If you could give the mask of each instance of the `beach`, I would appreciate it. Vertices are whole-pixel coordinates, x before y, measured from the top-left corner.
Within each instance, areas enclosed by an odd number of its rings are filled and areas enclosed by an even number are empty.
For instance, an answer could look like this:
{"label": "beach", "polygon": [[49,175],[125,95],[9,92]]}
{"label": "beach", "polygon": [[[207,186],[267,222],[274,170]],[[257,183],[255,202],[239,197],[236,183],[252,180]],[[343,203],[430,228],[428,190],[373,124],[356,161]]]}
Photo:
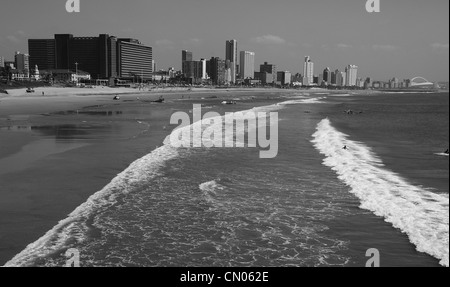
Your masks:
{"label": "beach", "polygon": [[[0,231],[0,265],[7,263],[12,266],[63,266],[65,258],[64,253],[70,247],[81,251],[82,266],[364,266],[366,249],[377,248],[381,251],[384,266],[436,266],[448,264],[448,157],[436,156],[442,146],[448,145],[448,94],[433,95],[430,100],[423,95],[405,95],[393,98],[374,93],[282,90],[271,89],[251,90],[193,90],[123,93],[116,92],[94,95],[48,92],[42,98],[36,88],[36,95],[11,95],[0,98]],[[275,159],[260,160],[258,149],[244,148],[174,148],[164,142],[175,126],[170,124],[170,116],[177,111],[192,113],[193,104],[202,104],[204,112],[215,111],[221,114],[246,110],[279,112],[279,154]],[[398,114],[407,119],[418,113],[422,122],[433,124],[436,130],[426,138],[410,133],[414,126],[412,121],[405,121],[392,125]],[[401,220],[404,214],[417,214],[416,225]],[[436,231],[433,241],[427,241],[416,232],[419,226],[427,236]],[[222,106],[222,100],[236,100],[238,105]],[[350,116],[343,112],[350,109],[363,112]],[[341,151],[344,143],[351,147],[347,155]],[[413,195],[420,194],[436,203],[430,203]],[[164,104],[154,103],[161,95],[166,99]],[[436,216],[428,217],[426,210],[436,210]],[[361,186],[376,193],[360,193]],[[120,101],[111,99],[120,93]],[[418,132],[427,130],[423,124]],[[376,120],[384,115],[385,121]]]}

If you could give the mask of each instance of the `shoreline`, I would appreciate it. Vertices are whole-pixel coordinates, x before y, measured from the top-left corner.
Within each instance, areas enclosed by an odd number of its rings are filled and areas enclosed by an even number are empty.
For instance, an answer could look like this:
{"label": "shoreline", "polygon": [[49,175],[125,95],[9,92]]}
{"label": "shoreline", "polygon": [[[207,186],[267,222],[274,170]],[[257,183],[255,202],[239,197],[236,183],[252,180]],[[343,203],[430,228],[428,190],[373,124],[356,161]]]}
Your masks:
{"label": "shoreline", "polygon": [[150,88],[146,87],[141,90],[136,88],[110,87],[105,87],[97,86],[92,88],[62,87],[45,87],[35,88],[33,93],[27,93],[27,88],[15,89],[7,89],[7,94],[0,94],[0,99],[20,97],[27,98],[38,98],[66,96],[84,96],[107,95],[147,94],[149,93],[154,95],[180,93],[205,93],[244,92],[248,93],[261,92],[297,92],[314,94],[317,93],[342,94],[346,93],[357,94],[370,94],[383,93],[383,91],[373,90],[352,90],[348,89],[338,90],[330,90],[325,88],[307,89],[296,89],[292,88],[288,89],[275,88],[271,87],[265,88],[259,87],[255,88],[237,87],[221,88],[207,87],[201,88],[193,87],[156,87]]}

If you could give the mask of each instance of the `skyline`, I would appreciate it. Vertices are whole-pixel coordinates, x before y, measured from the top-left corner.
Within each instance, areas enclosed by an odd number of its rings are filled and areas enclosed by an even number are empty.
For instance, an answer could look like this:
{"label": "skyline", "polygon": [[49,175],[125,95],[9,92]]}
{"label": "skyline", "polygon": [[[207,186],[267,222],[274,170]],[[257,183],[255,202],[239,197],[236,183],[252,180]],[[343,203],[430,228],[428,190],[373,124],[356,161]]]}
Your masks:
{"label": "skyline", "polygon": [[[431,81],[449,81],[448,1],[438,0],[431,1],[401,0],[391,3],[381,0],[381,13],[368,14],[365,10],[365,1],[349,0],[326,0],[297,2],[292,0],[283,0],[275,3],[265,0],[228,1],[224,4],[214,0],[159,1],[150,4],[142,0],[134,0],[131,5],[115,0],[81,1],[81,13],[67,14],[61,1],[48,0],[27,4],[28,10],[24,10],[24,0],[3,3],[1,11],[21,11],[20,21],[15,20],[15,13],[1,13],[0,24],[0,55],[11,61],[15,51],[28,52],[27,38],[48,38],[60,33],[91,36],[103,33],[123,37],[140,39],[142,43],[153,47],[155,61],[162,70],[171,67],[181,70],[179,55],[182,49],[192,51],[195,59],[217,57],[225,59],[225,41],[231,39],[238,40],[238,51],[255,51],[255,66],[267,62],[275,64],[281,70],[287,70],[294,74],[303,72],[304,56],[308,55],[313,59],[317,69],[322,70],[327,67],[342,69],[350,64],[359,65],[361,76],[383,81],[395,77],[401,78],[424,77]],[[50,12],[53,17],[45,17]]]}

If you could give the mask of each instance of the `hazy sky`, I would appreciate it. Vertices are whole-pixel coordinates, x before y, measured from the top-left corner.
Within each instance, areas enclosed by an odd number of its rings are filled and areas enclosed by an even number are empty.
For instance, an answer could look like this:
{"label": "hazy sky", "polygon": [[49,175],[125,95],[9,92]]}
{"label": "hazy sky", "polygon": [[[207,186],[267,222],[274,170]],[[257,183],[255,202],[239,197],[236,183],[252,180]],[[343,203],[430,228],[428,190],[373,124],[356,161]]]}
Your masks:
{"label": "hazy sky", "polygon": [[181,49],[192,50],[195,59],[225,56],[225,40],[238,39],[238,50],[248,50],[256,52],[256,71],[264,61],[276,64],[279,70],[288,70],[294,73],[302,72],[304,56],[310,55],[315,63],[316,74],[326,67],[343,69],[348,64],[359,65],[359,76],[370,76],[378,80],[386,80],[393,77],[406,78],[422,76],[432,81],[449,81],[449,0],[381,0],[381,13],[368,14],[365,9],[366,0],[126,0],[81,0],[81,13],[68,14],[65,10],[65,0],[0,0],[0,55],[12,60],[14,51],[27,52],[27,38],[52,38],[54,33],[70,33],[76,36],[95,36],[102,33],[123,37],[133,37],[154,48],[154,58],[158,64],[158,68],[181,67]]}

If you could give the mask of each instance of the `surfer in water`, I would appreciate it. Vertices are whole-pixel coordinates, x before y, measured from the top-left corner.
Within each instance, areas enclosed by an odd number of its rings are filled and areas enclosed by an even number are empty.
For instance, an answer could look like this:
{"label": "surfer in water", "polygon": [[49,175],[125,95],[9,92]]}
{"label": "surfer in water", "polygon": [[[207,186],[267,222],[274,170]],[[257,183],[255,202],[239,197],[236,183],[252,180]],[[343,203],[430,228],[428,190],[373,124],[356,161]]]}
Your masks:
{"label": "surfer in water", "polygon": [[343,150],[348,150],[347,146],[345,145],[343,148]]}
{"label": "surfer in water", "polygon": [[448,149],[443,153],[449,155],[449,149]]}

